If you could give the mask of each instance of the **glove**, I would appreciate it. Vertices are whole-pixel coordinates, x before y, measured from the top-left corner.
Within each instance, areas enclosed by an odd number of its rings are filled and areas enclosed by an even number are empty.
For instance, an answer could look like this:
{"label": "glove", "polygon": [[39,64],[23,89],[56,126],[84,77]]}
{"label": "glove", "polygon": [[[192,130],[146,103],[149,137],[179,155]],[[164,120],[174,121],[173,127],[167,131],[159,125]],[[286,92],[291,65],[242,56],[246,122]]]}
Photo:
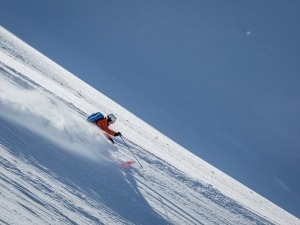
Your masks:
{"label": "glove", "polygon": [[121,133],[119,132],[117,132],[113,135],[116,136],[121,136]]}

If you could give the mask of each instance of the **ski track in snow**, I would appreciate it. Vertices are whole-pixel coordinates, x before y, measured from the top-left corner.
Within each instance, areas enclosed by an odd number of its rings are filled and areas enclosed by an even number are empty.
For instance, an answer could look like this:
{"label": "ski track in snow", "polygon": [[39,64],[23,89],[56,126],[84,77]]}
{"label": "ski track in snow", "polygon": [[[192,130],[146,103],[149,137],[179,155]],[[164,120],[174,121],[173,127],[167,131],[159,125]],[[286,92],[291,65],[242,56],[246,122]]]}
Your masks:
{"label": "ski track in snow", "polygon": [[[0,124],[0,224],[300,224],[298,219],[187,151],[111,100],[86,84],[0,27],[0,84]],[[112,128],[121,131],[132,153],[128,149],[121,139],[116,138],[116,145],[111,145],[95,127],[85,122],[86,116],[96,111],[101,111],[105,113],[115,112],[119,120]],[[132,159],[136,163],[126,169],[122,168],[119,163]],[[143,167],[133,158],[133,152]]]}

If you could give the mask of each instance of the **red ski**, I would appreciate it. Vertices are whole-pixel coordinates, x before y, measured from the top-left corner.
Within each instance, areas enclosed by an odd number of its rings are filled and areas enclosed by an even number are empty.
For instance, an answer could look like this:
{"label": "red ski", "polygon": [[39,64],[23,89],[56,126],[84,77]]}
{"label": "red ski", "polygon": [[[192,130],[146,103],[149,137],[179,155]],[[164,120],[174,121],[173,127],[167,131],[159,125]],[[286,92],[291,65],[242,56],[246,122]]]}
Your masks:
{"label": "red ski", "polygon": [[125,169],[126,169],[131,166],[131,165],[135,163],[134,161],[127,161],[122,163],[121,162],[120,166]]}

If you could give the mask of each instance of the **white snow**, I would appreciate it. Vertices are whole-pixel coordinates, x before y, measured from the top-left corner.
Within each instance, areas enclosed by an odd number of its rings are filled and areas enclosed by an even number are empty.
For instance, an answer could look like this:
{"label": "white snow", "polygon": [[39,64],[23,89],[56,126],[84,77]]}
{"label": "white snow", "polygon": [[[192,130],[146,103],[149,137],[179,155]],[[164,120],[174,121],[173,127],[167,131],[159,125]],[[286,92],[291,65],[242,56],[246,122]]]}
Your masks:
{"label": "white snow", "polygon": [[[0,159],[0,224],[153,224],[300,224],[300,220],[186,150],[116,103],[76,77],[14,36],[2,27],[0,27]],[[131,152],[120,138],[115,138],[117,144],[113,145],[105,139],[100,130],[86,122],[87,115],[97,111],[107,113],[114,112],[118,119],[112,128],[122,132]],[[131,159],[136,163],[126,169],[121,167],[120,163]],[[137,162],[132,153],[138,158]]]}

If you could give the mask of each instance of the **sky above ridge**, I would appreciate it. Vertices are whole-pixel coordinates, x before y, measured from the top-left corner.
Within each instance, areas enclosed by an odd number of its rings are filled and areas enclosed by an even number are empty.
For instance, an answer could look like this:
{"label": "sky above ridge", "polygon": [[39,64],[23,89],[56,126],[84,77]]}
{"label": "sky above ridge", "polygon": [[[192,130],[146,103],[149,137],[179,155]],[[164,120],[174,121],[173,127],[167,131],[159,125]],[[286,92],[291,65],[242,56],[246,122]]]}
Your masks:
{"label": "sky above ridge", "polygon": [[192,152],[287,210],[299,216],[300,188],[300,180],[298,174],[300,170],[300,104],[299,75],[300,44],[299,16],[300,3],[296,1],[225,1],[164,1],[160,2],[152,1],[48,1],[32,0],[26,1],[0,0],[0,17],[1,25],[44,54],[74,74],[114,100]]}

